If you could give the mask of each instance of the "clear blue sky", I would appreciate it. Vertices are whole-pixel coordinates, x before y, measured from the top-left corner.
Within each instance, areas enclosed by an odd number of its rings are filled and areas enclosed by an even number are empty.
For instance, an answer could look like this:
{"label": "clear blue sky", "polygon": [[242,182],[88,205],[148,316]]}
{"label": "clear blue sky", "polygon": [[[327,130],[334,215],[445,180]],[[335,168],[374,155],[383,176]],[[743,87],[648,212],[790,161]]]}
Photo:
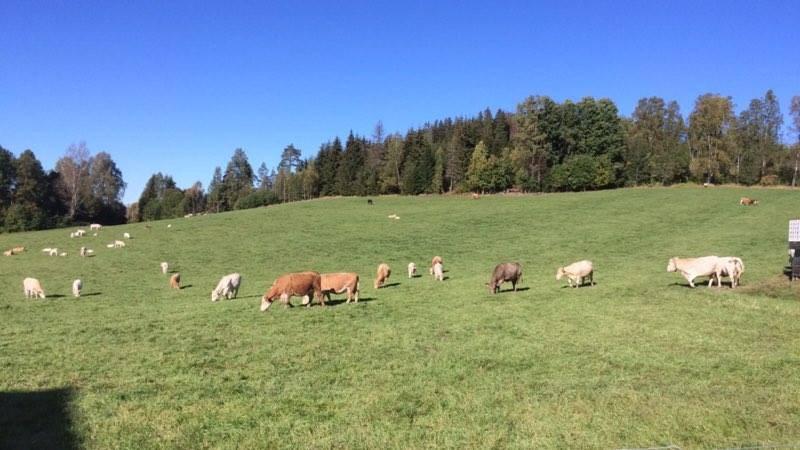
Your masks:
{"label": "clear blue sky", "polygon": [[446,116],[472,115],[485,108],[511,110],[527,95],[543,94],[560,101],[588,96],[613,98],[624,115],[629,115],[640,97],[656,95],[678,102],[687,117],[698,94],[713,92],[732,96],[739,110],[770,88],[776,92],[785,113],[791,96],[800,94],[800,1],[665,1],[441,2],[437,1],[291,2],[72,1],[0,0],[0,144],[17,154],[30,147],[49,170],[71,143],[85,140],[92,152],[108,151],[120,167],[128,184],[124,202],[136,201],[148,176],[157,171],[171,174],[182,188],[199,179],[207,186],[215,166],[225,166],[235,148],[243,147],[255,169],[263,160],[271,168],[277,164],[281,150],[291,142],[307,157],[315,154],[322,142],[349,132],[370,136],[376,121],[382,120],[387,132],[400,131]]}

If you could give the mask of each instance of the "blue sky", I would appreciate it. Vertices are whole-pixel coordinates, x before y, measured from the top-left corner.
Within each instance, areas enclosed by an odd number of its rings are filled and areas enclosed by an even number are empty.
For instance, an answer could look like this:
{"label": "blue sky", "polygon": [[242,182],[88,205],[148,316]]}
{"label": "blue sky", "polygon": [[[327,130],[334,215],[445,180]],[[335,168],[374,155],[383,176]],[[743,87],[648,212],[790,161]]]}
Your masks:
{"label": "blue sky", "polygon": [[369,136],[380,119],[388,132],[403,131],[438,118],[475,114],[486,107],[510,110],[527,95],[543,94],[560,101],[588,96],[612,98],[625,116],[630,114],[639,98],[656,95],[678,102],[687,117],[698,94],[713,92],[732,96],[739,111],[770,88],[775,91],[786,114],[791,96],[800,93],[800,1],[761,1],[459,2],[294,2],[70,1],[0,0],[0,145],[17,154],[30,147],[49,170],[70,144],[84,140],[92,152],[108,151],[120,167],[128,184],[124,202],[136,201],[148,176],[157,171],[171,174],[182,188],[199,179],[206,186],[216,165],[224,167],[236,147],[245,149],[255,169],[263,160],[271,168],[277,164],[281,150],[291,142],[307,156],[314,155],[323,141],[352,132]]}

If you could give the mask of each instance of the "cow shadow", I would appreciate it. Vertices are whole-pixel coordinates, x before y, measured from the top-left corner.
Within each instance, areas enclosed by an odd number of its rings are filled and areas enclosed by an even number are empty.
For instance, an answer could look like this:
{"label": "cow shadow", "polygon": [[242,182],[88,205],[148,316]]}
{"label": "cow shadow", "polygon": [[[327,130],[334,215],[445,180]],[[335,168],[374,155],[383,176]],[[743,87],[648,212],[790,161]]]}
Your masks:
{"label": "cow shadow", "polygon": [[19,449],[66,449],[70,450],[80,448],[77,436],[73,434],[73,420],[70,410],[70,405],[75,395],[73,388],[60,388],[41,391],[30,391],[0,392],[0,448]]}
{"label": "cow shadow", "polygon": [[50,299],[66,298],[66,295],[60,294],[47,294],[47,298]]}
{"label": "cow shadow", "polygon": [[[694,288],[687,282],[688,283],[673,282],[675,283],[670,284],[670,286],[679,286],[684,288],[691,289],[695,289],[703,287],[709,287],[708,284],[708,280],[701,282],[696,282]],[[715,285],[716,287],[716,282]]]}
{"label": "cow shadow", "polygon": [[[498,291],[498,293],[502,293],[509,292],[513,293],[515,289],[511,288],[507,288],[509,289],[502,289]],[[530,289],[529,287],[518,287],[516,291],[519,292],[521,292],[526,291]]]}
{"label": "cow shadow", "polygon": [[189,285],[184,285],[180,286],[180,290],[183,290],[188,289],[193,287],[193,285],[191,284],[187,284]]}
{"label": "cow shadow", "polygon": [[93,292],[91,293],[81,294],[81,297],[85,297],[96,296],[102,295],[102,293],[100,292]]}
{"label": "cow shadow", "polygon": [[390,283],[384,284],[381,288],[381,289],[386,288],[394,287],[400,285],[400,283],[398,282],[393,282],[395,283]]}
{"label": "cow shadow", "polygon": [[[329,306],[334,306],[342,304],[346,304],[346,298],[341,298],[343,299],[336,299],[326,300],[325,304]],[[368,297],[366,298],[359,298],[358,304],[359,303],[367,303],[376,300],[376,298]]]}
{"label": "cow shadow", "polygon": [[[594,284],[586,283],[578,285],[577,289],[578,288],[591,287],[597,286],[599,284],[595,282]],[[575,287],[571,286],[568,284],[566,285],[561,286],[562,289],[567,288],[575,289]]]}

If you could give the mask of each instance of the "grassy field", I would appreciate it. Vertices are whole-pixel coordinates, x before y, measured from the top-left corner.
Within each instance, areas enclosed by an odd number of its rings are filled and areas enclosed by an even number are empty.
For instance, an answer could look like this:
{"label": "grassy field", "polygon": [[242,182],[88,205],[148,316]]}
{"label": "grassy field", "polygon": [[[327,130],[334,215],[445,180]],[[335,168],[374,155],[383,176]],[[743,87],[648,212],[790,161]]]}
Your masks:
{"label": "grassy field", "polygon": [[[33,440],[49,445],[97,448],[609,448],[675,445],[685,448],[719,448],[800,442],[800,289],[780,274],[786,261],[787,220],[800,215],[798,191],[678,187],[532,196],[442,197],[379,197],[371,207],[361,198],[326,199],[194,218],[104,228],[98,237],[70,239],[68,229],[0,236],[0,250],[25,244],[26,254],[0,260],[0,448]],[[258,309],[261,295],[279,273],[306,270],[359,272],[362,279],[361,303],[346,305],[340,297],[328,307]],[[670,256],[741,255],[746,267],[741,289],[689,288],[681,276],[665,271]],[[484,286],[496,262],[518,261],[524,266],[523,290],[490,295]],[[573,290],[555,279],[556,267],[585,257],[595,262],[597,286]],[[221,276],[235,270],[244,276],[238,299],[211,304],[208,294]],[[45,300],[24,300],[22,278],[39,277],[49,297]],[[172,292],[158,262],[167,261],[182,274],[185,289]],[[385,261],[394,269],[387,288],[372,289],[375,266]],[[446,281],[437,283],[426,272],[433,255],[444,256]],[[133,237],[124,250],[104,247],[127,230]],[[70,297],[72,279],[84,279],[84,298]],[[755,208],[737,206],[741,195],[752,195],[762,202]],[[414,260],[424,276],[408,280],[404,267]],[[70,253],[67,257],[47,257],[38,250],[53,246]],[[79,258],[79,245],[93,247],[96,257]]]}

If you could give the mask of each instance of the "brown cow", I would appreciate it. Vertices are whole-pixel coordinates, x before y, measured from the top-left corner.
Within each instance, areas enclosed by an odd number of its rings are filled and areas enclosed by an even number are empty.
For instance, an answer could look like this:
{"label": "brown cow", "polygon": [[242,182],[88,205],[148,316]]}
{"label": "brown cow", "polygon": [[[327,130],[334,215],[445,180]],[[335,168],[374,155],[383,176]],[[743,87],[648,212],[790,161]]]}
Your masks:
{"label": "brown cow", "polygon": [[374,288],[377,289],[383,286],[385,282],[389,277],[391,273],[390,267],[386,263],[382,263],[378,266],[376,274],[376,278],[374,282]]}
{"label": "brown cow", "polygon": [[327,273],[321,275],[321,291],[329,301],[331,293],[340,294],[346,291],[347,295],[347,299],[346,303],[350,303],[354,296],[356,304],[359,299],[359,276],[355,273]]}
{"label": "brown cow", "polygon": [[175,289],[180,290],[180,284],[181,278],[180,273],[176,273],[171,276],[170,280],[170,284],[171,288]]}
{"label": "brown cow", "polygon": [[480,199],[480,195],[477,193],[472,193],[471,196],[473,200],[477,200]]}
{"label": "brown cow", "polygon": [[757,200],[746,197],[741,197],[740,201],[740,205],[749,206],[754,206],[758,204]]}
{"label": "brown cow", "polygon": [[[275,280],[266,294],[262,298],[260,310],[265,311],[269,308],[274,300],[278,298],[284,303],[286,307],[291,307],[290,297],[295,296],[304,297],[313,294],[318,300],[321,305],[325,306],[321,288],[321,277],[318,272],[309,271],[305,272],[301,272],[285,274]],[[307,306],[311,306],[309,301]]]}
{"label": "brown cow", "polygon": [[493,272],[490,283],[485,284],[489,287],[490,293],[494,294],[499,290],[500,286],[503,282],[510,281],[512,284],[513,289],[516,293],[516,284],[522,280],[522,266],[518,263],[501,263],[496,266]]}
{"label": "brown cow", "polygon": [[437,263],[443,265],[443,258],[440,256],[434,256],[432,259],[431,264],[429,268],[429,273],[430,275],[434,275],[434,267]]}

